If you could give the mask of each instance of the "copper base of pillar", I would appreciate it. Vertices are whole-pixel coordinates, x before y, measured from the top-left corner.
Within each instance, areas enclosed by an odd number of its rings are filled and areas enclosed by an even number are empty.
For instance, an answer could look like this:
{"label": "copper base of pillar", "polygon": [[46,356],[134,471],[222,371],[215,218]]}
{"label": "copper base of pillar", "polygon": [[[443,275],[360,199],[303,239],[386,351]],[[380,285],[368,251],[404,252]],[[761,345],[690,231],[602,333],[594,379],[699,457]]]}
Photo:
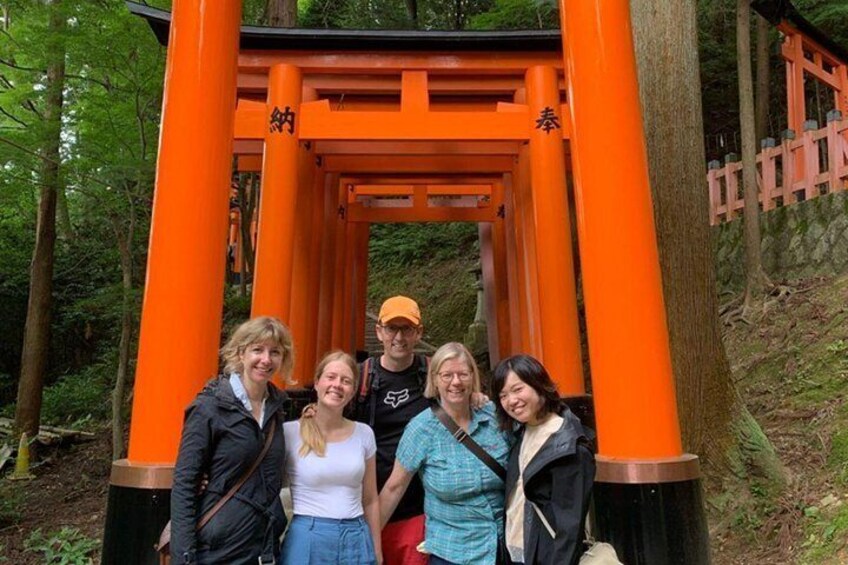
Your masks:
{"label": "copper base of pillar", "polygon": [[110,478],[110,485],[122,487],[127,487],[141,489],[170,489],[172,485],[174,468],[173,464],[158,464],[138,463],[125,459],[113,461]]}
{"label": "copper base of pillar", "polygon": [[700,478],[700,469],[698,456],[691,454],[684,454],[679,457],[663,459],[638,460],[628,459],[618,459],[600,455],[596,456],[596,482],[626,484],[664,483],[695,480]]}

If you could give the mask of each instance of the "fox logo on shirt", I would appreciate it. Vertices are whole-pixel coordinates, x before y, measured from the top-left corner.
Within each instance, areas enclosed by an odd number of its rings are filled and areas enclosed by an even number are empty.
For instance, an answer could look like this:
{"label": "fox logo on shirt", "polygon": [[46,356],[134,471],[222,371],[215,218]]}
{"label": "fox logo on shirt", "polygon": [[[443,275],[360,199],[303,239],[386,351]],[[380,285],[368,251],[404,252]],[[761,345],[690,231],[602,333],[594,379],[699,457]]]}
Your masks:
{"label": "fox logo on shirt", "polygon": [[388,391],[385,397],[384,403],[393,407],[393,408],[397,408],[401,404],[407,401],[410,397],[409,393],[409,389],[404,389],[397,391]]}

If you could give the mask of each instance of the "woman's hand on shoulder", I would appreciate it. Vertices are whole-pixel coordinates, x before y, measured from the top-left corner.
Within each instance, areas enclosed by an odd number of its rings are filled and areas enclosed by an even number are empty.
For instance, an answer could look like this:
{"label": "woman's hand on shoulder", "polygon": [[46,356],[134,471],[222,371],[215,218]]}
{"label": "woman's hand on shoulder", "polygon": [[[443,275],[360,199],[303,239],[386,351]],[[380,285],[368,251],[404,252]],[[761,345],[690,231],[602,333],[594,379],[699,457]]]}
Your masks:
{"label": "woman's hand on shoulder", "polygon": [[471,407],[476,410],[483,408],[490,400],[488,396],[481,392],[474,392],[471,396],[470,403],[471,401]]}

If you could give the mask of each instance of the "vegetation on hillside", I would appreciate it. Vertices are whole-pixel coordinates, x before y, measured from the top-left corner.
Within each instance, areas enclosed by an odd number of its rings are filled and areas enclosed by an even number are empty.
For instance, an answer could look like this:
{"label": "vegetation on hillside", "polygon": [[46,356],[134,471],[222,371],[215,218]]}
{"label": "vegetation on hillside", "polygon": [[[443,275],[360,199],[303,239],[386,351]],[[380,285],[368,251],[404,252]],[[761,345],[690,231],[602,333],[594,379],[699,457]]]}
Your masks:
{"label": "vegetation on hillside", "polygon": [[740,324],[726,330],[724,340],[735,381],[752,414],[757,418],[788,472],[786,489],[776,490],[764,477],[751,473],[751,468],[743,461],[736,472],[746,481],[735,483],[745,488],[726,490],[712,489],[708,503],[718,563],[795,563],[812,565],[845,563],[848,559],[848,308],[848,275],[833,279],[814,279],[794,281],[796,292],[784,302],[776,302],[756,325]]}
{"label": "vegetation on hillside", "polygon": [[477,243],[477,228],[475,224],[454,223],[450,224],[386,224],[373,226],[369,255],[368,310],[376,315],[383,299],[396,294],[405,294],[415,298],[421,307],[425,328],[424,340],[436,345],[449,341],[463,341],[466,330],[474,319],[476,304],[476,276],[472,270],[479,264],[479,249]]}

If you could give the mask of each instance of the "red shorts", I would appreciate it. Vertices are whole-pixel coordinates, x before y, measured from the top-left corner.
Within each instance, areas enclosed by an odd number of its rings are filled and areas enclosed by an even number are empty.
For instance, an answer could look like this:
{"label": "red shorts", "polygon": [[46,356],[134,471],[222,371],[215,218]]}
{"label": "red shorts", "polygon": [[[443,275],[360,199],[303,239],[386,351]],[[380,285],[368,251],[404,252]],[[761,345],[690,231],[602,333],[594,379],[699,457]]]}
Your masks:
{"label": "red shorts", "polygon": [[384,565],[426,565],[428,556],[416,550],[417,546],[424,540],[425,519],[423,514],[403,520],[388,523],[382,531],[382,550],[384,558]]}

